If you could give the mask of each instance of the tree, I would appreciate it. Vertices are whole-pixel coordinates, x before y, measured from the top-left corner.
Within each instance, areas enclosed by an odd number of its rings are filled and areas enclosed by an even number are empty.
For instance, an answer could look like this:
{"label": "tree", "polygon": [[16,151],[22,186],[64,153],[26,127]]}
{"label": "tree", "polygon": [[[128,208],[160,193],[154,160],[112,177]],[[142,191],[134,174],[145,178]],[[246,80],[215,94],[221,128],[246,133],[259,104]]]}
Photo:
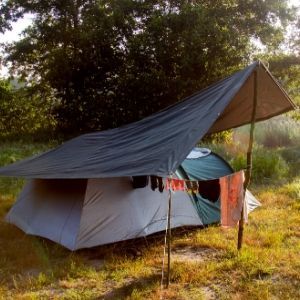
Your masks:
{"label": "tree", "polygon": [[2,79],[0,82],[0,138],[9,138],[18,136],[19,138],[30,135],[44,134],[48,134],[54,129],[55,121],[51,114],[51,95],[48,94],[48,91],[41,91],[40,86],[36,92],[35,86],[27,87],[22,84],[18,83],[19,87],[14,89],[9,79]]}
{"label": "tree", "polygon": [[[259,1],[255,0],[212,1],[204,0],[162,0],[158,1],[126,0],[44,0],[9,0],[0,6],[2,28],[7,28],[11,22],[28,13],[34,14],[34,24],[25,30],[24,39],[6,46],[6,61],[12,63],[12,71],[26,78],[34,78],[41,89],[48,85],[56,98],[56,106],[52,112],[58,121],[60,128],[65,131],[78,132],[115,127],[140,119],[185,97],[243,66],[249,62],[251,53],[251,39],[257,38],[270,47],[274,47],[283,39],[283,28],[292,17],[292,13],[287,7],[286,1],[272,0]],[[274,25],[280,22],[282,26]]]}
{"label": "tree", "polygon": [[268,61],[269,63],[269,67],[272,72],[275,76],[286,89],[291,97],[293,98],[298,105],[300,105],[300,56],[289,54],[280,54],[275,56],[271,56]]}
{"label": "tree", "polygon": [[[267,63],[272,73],[275,77],[285,89],[296,105],[300,106],[300,15],[289,25],[289,34],[285,38],[281,46],[269,53],[262,52],[258,57]],[[289,114],[294,118],[300,121],[300,116],[299,111],[294,111]],[[298,6],[298,11],[300,8]]]}

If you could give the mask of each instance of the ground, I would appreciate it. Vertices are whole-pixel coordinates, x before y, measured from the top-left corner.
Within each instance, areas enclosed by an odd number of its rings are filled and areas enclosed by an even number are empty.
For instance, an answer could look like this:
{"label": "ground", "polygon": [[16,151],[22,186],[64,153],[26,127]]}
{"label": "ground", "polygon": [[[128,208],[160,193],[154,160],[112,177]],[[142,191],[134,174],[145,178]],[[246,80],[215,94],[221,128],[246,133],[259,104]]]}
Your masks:
{"label": "ground", "polygon": [[[183,229],[174,231],[172,246],[171,284],[168,290],[161,290],[160,286],[163,249],[163,235],[127,242],[72,253],[53,243],[39,238],[28,236],[13,226],[0,221],[0,268],[0,290],[2,299],[157,299],[161,298],[166,299],[300,299],[300,219],[299,214],[300,202],[286,195],[284,188],[264,190],[256,193],[264,206],[253,212],[245,229],[244,244],[239,254],[236,249],[237,229],[224,230],[218,226],[212,226],[202,229]],[[0,205],[5,205],[4,198]]]}
{"label": "ground", "polygon": [[[300,181],[297,177],[290,182],[274,186],[257,185],[252,187],[253,192],[263,205],[252,213],[245,228],[243,248],[239,253],[236,249],[237,237],[237,229],[222,229],[218,224],[204,228],[185,228],[173,231],[171,269],[171,284],[169,289],[161,289],[161,276],[164,240],[164,234],[159,234],[148,238],[114,244],[75,252],[71,252],[56,244],[44,239],[26,235],[15,227],[4,222],[4,216],[14,202],[15,198],[23,184],[22,180],[8,179],[2,178],[0,182],[0,299],[237,299],[300,299]],[[5,161],[19,159],[18,150],[2,152],[6,155]],[[23,147],[22,154],[35,151]]]}

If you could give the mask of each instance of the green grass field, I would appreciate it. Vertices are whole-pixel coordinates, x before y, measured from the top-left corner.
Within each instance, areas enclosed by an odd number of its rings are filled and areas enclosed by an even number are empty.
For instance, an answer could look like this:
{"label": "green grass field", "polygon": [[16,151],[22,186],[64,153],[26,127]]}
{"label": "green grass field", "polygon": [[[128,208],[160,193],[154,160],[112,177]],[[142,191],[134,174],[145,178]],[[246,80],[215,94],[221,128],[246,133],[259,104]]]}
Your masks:
{"label": "green grass field", "polygon": [[[300,177],[293,163],[294,156],[290,154],[299,151],[293,148],[288,154],[293,156],[286,163],[290,168],[276,180],[258,178],[251,190],[262,203],[262,207],[254,211],[249,218],[249,224],[245,227],[243,247],[239,254],[236,250],[237,229],[224,230],[218,226],[211,226],[204,229],[183,229],[174,231],[172,246],[171,284],[168,290],[161,290],[160,285],[163,250],[163,235],[79,251],[73,253],[52,242],[36,237],[28,236],[15,227],[4,222],[4,216],[12,205],[23,184],[23,180],[0,178],[0,299],[216,299],[300,299]],[[44,144],[4,143],[0,146],[0,166],[52,147],[56,143]],[[238,166],[240,162],[233,162]]]}

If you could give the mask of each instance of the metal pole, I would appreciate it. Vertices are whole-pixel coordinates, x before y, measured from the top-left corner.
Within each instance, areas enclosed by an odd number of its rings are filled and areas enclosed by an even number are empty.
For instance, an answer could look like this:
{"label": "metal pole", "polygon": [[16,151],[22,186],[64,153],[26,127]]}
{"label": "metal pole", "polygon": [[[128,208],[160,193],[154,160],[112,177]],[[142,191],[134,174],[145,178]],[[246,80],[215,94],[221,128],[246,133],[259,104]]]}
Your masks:
{"label": "metal pole", "polygon": [[[253,106],[251,119],[251,123],[249,141],[247,155],[247,165],[245,173],[244,190],[244,200],[245,202],[245,198],[246,190],[250,182],[252,170],[252,151],[253,147],[254,133],[256,114],[257,107],[258,87],[257,89],[258,82],[257,78],[258,66],[254,72],[254,89]],[[239,223],[238,238],[237,248],[239,251],[242,247],[243,238],[244,224],[244,203],[243,205],[241,215]]]}

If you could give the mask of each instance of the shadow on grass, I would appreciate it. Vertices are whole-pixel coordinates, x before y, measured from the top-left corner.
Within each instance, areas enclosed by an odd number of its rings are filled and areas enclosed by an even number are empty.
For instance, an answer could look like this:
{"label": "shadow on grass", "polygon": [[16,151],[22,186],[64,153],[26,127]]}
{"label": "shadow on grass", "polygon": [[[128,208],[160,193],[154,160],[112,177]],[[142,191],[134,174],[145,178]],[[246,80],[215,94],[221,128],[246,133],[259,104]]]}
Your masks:
{"label": "shadow on grass", "polygon": [[[92,248],[82,249],[73,252],[56,243],[44,238],[30,235],[25,233],[13,225],[0,220],[0,243],[1,245],[0,254],[2,258],[0,261],[0,266],[10,272],[22,273],[24,269],[33,267],[40,268],[47,267],[53,262],[60,260],[69,259],[71,255],[73,258],[78,257],[84,259],[105,259],[114,256],[133,259],[141,257],[146,250],[155,247],[159,246],[164,244],[164,232],[156,233],[146,237],[122,241],[106,245],[97,246]],[[173,239],[181,237],[183,238],[187,235],[197,230],[201,227],[185,227],[172,230]]]}
{"label": "shadow on grass", "polygon": [[161,278],[159,274],[156,274],[152,275],[139,278],[138,280],[134,280],[124,284],[120,287],[111,289],[111,290],[95,299],[124,299],[127,297],[133,296],[133,294],[137,293],[141,295],[142,294],[148,293],[152,291],[156,288],[157,288]]}

